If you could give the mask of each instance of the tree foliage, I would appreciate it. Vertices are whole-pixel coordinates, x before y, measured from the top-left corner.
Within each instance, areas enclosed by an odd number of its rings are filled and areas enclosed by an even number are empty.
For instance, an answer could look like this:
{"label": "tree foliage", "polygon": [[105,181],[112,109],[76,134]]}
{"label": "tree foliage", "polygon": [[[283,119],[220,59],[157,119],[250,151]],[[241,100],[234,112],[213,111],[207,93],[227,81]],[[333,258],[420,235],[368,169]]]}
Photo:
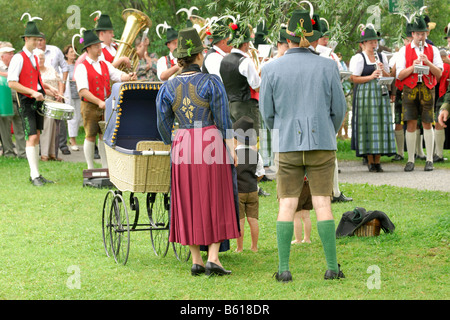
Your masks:
{"label": "tree foliage", "polygon": [[[126,8],[135,8],[147,14],[153,22],[149,33],[150,43],[150,51],[155,52],[159,55],[168,54],[164,39],[160,39],[155,32],[157,25],[165,22],[178,29],[186,27],[186,13],[175,14],[180,9],[195,6],[199,9],[193,13],[204,18],[229,14],[235,16],[239,15],[241,20],[250,24],[255,27],[263,18],[268,26],[269,33],[268,38],[275,43],[282,23],[287,23],[290,13],[300,5],[305,8],[309,6],[300,1],[260,0],[194,0],[187,2],[183,0],[99,0],[95,1],[87,0],[17,0],[13,1],[5,0],[0,0],[4,22],[0,31],[0,41],[10,41],[17,50],[24,46],[21,38],[27,19],[20,21],[22,14],[27,11],[32,17],[37,16],[43,19],[38,24],[40,30],[46,34],[47,43],[56,45],[61,48],[70,43],[73,35],[79,32],[79,27],[90,29],[94,27],[94,21],[90,14],[98,10],[111,17],[115,30],[115,37],[119,39],[125,24],[120,13]],[[381,35],[385,40],[387,46],[391,47],[398,41],[406,22],[403,17],[388,12],[388,0],[310,0],[314,7],[315,12],[328,21],[332,35],[339,43],[336,51],[341,52],[347,61],[358,48],[357,41],[359,37],[358,25],[370,22],[379,22]],[[450,8],[447,1],[435,0],[424,0],[424,4],[428,7],[427,13],[436,25],[435,30],[431,31],[430,38],[436,45],[445,47],[444,28],[450,21]],[[411,10],[408,0],[399,0],[404,13]],[[379,21],[372,11],[379,7]],[[79,17],[79,26],[73,27]]]}

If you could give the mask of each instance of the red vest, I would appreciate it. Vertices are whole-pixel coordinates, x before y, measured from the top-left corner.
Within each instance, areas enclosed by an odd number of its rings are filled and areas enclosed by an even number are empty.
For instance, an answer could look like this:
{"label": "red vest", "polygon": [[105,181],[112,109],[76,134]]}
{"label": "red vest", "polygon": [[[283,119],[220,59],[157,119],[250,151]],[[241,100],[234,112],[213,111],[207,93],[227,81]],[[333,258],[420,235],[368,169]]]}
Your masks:
{"label": "red vest", "polygon": [[[41,78],[39,65],[37,56],[33,56],[36,62],[36,70],[33,66],[29,58],[24,51],[20,52],[23,58],[23,64],[21,72],[19,78],[19,83],[26,87],[38,92],[38,83],[40,84],[42,89],[45,93],[42,80]],[[23,94],[28,97],[31,98],[31,96]]]}
{"label": "red vest", "polygon": [[[408,44],[405,49],[405,57],[406,63],[405,67],[407,68],[413,65],[413,61],[417,59],[417,55],[415,51],[411,46],[411,44]],[[416,87],[418,79],[418,74],[413,73],[401,81],[401,89],[405,85],[411,88]],[[423,83],[430,89],[436,86],[437,82],[436,77],[430,73],[427,75],[423,75]],[[429,45],[424,47],[424,53],[428,58],[428,59],[432,64],[434,56],[432,45],[428,44]]]}
{"label": "red vest", "polygon": [[[107,97],[111,94],[110,76],[107,64],[103,61],[99,61],[101,68],[101,73],[100,75],[86,59],[83,63],[86,68],[88,77],[89,91],[95,96],[103,101],[105,101]],[[104,95],[106,90],[106,96]]]}
{"label": "red vest", "polygon": [[450,65],[446,63],[444,63],[444,67],[441,78],[440,77],[439,93],[439,97],[441,97],[446,94],[449,83],[449,82],[446,80],[450,78]]}
{"label": "red vest", "polygon": [[108,51],[106,47],[101,49],[103,50],[102,51],[106,61],[110,62],[111,63],[112,63],[114,59],[114,55],[113,57],[109,51]]}

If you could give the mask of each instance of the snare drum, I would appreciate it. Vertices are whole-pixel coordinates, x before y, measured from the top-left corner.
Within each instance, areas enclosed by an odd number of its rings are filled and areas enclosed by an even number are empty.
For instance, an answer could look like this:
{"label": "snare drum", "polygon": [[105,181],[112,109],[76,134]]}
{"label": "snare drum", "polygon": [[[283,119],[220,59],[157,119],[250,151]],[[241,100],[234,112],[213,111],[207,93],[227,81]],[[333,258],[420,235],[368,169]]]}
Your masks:
{"label": "snare drum", "polygon": [[54,119],[61,120],[69,120],[73,118],[74,113],[74,109],[75,108],[70,105],[62,103],[56,102],[45,101],[43,104],[42,109],[42,113],[46,116]]}

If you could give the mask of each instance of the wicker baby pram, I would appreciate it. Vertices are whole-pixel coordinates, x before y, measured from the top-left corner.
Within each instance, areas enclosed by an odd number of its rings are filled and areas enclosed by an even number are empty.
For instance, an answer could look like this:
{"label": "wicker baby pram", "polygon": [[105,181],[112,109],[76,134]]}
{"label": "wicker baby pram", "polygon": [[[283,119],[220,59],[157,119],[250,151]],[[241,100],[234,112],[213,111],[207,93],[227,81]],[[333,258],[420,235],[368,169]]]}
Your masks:
{"label": "wicker baby pram", "polygon": [[[171,146],[163,143],[157,129],[156,98],[161,82],[128,82],[126,83],[115,83],[112,88],[112,94],[106,101],[104,139],[110,180],[118,190],[110,190],[106,195],[103,206],[102,218],[103,240],[106,254],[114,257],[117,263],[125,264],[128,258],[131,231],[150,231],[153,249],[156,255],[164,256],[168,253],[169,241],[170,203],[170,179],[171,175],[170,152]],[[180,245],[172,244],[176,257],[180,260],[185,261],[189,260],[189,249]],[[149,224],[139,224],[139,202],[145,202],[149,220]],[[124,202],[123,192],[130,192],[128,208]],[[145,199],[139,201],[138,193],[143,193]]]}

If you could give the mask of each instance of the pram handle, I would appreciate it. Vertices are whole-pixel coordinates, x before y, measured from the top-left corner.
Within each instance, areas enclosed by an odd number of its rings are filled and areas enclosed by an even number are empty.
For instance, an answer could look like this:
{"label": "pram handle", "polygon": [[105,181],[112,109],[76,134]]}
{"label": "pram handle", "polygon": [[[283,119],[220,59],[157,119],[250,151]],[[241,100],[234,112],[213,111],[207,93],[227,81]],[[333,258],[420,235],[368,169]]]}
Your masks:
{"label": "pram handle", "polygon": [[153,156],[170,156],[170,151],[156,151],[151,149],[149,150],[140,151],[136,150],[128,149],[117,146],[116,146],[112,148],[119,152],[125,154],[134,155]]}

